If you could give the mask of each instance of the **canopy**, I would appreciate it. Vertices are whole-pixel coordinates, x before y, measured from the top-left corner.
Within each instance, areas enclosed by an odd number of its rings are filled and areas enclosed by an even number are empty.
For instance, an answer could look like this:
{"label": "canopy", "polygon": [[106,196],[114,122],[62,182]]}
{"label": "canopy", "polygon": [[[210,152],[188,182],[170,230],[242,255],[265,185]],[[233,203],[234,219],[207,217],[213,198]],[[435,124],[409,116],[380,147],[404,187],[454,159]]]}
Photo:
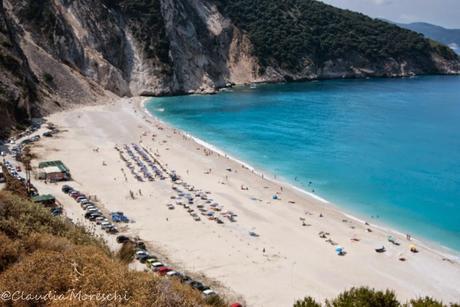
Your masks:
{"label": "canopy", "polygon": [[32,197],[32,201],[35,202],[40,202],[38,203],[45,202],[50,202],[55,201],[55,197],[53,195],[47,194],[45,195],[40,195]]}

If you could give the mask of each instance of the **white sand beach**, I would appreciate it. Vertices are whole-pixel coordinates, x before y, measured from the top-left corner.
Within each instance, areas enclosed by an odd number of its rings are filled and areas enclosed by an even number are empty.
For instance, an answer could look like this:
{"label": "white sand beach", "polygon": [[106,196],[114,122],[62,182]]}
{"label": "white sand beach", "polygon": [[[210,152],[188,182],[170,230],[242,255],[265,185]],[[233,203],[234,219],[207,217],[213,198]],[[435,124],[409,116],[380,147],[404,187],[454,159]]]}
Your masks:
{"label": "white sand beach", "polygon": [[[321,299],[329,298],[352,286],[368,286],[380,289],[393,289],[402,300],[428,295],[450,302],[460,300],[460,262],[416,243],[419,253],[411,253],[409,247],[413,242],[400,235],[352,219],[332,206],[290,187],[264,178],[237,162],[207,149],[182,133],[155,119],[143,111],[142,98],[116,100],[104,105],[84,107],[51,115],[48,120],[64,131],[52,138],[43,138],[34,148],[37,158],[32,165],[37,166],[39,161],[59,159],[69,166],[74,182],[67,183],[86,194],[95,195],[107,211],[123,211],[133,222],[124,227],[122,233],[142,238],[156,254],[162,255],[170,266],[202,276],[220,293],[228,294],[232,298],[242,300],[249,306],[290,306],[298,299],[308,295]],[[207,196],[224,208],[220,212],[231,211],[237,215],[234,223],[226,219],[220,224],[200,214],[201,221],[195,221],[184,207],[176,205],[173,210],[167,208],[167,204],[176,204],[172,196],[176,196],[171,179],[139,182],[132,176],[115,147],[133,143],[141,145],[165,167],[170,171],[175,170],[182,180],[198,190],[210,192]],[[46,184],[42,181],[34,180],[41,193],[50,192],[64,205],[65,213],[74,218],[83,220],[83,210],[69,197],[60,191],[62,184]],[[336,255],[334,242],[346,249],[346,256]],[[386,238],[391,234],[401,245],[391,244]],[[385,245],[386,253],[376,253],[373,249]],[[319,232],[329,233],[321,238]],[[252,231],[259,236],[250,236]],[[275,193],[279,199],[273,200]]]}

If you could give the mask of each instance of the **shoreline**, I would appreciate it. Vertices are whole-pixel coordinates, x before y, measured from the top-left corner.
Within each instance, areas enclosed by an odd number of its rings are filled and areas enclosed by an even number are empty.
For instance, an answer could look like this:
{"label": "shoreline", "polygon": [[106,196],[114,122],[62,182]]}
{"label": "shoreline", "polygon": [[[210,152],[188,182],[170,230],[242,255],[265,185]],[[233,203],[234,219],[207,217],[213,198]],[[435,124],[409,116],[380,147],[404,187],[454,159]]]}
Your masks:
{"label": "shoreline", "polygon": [[[342,208],[338,205],[318,195],[312,193],[292,183],[287,180],[277,179],[272,176],[267,174],[246,162],[239,159],[227,153],[223,150],[214,145],[207,142],[197,137],[190,133],[172,125],[153,114],[146,108],[146,104],[157,97],[150,97],[138,102],[138,108],[142,110],[143,114],[173,129],[175,129],[198,144],[208,149],[245,167],[261,178],[269,181],[292,189],[311,198],[319,201],[329,206],[334,210],[359,223],[363,224],[367,223],[385,233],[389,233],[403,237],[407,234],[384,222],[382,223],[368,222],[362,217],[356,216],[356,213],[348,213],[346,209]],[[460,261],[460,250],[455,250],[449,247],[445,246],[441,243],[424,237],[419,237],[420,239],[411,235],[411,240],[418,245],[445,258],[451,258],[456,261]]]}
{"label": "shoreline", "polygon": [[[34,162],[48,160],[62,160],[71,171],[74,181],[69,184],[90,195],[94,195],[106,212],[122,211],[134,222],[124,226],[120,234],[141,238],[151,250],[175,268],[205,281],[225,297],[236,297],[248,306],[278,307],[292,305],[297,299],[310,296],[322,301],[352,287],[365,286],[381,290],[393,289],[401,301],[427,295],[450,302],[458,300],[460,293],[460,263],[441,259],[440,253],[418,245],[419,253],[411,253],[408,246],[414,243],[394,234],[399,246],[387,242],[388,231],[382,231],[375,225],[364,225],[335,206],[312,197],[286,182],[255,174],[238,159],[220,154],[211,145],[211,149],[181,131],[158,119],[143,108],[143,104],[152,98],[137,97],[132,99],[118,99],[103,105],[84,107],[50,115],[48,119],[64,131],[55,138],[43,138],[32,151],[38,156]],[[225,220],[224,224],[220,224],[197,211],[202,220],[196,221],[179,204],[172,210],[168,207],[179,193],[171,188],[176,185],[169,179],[139,182],[129,173],[122,170],[127,166],[113,146],[139,144],[158,159],[158,163],[170,171],[175,170],[184,184],[205,193],[226,212],[236,212],[236,221]],[[83,220],[82,212],[61,190],[62,183],[52,185],[34,181],[39,190],[53,195],[64,205],[64,213]],[[337,256],[335,249],[338,243],[345,248],[346,256]],[[384,244],[387,250],[384,254],[375,253],[374,249]],[[192,208],[202,204],[209,207],[198,196]],[[280,199],[271,200],[275,192]],[[248,190],[239,189],[244,185]]]}

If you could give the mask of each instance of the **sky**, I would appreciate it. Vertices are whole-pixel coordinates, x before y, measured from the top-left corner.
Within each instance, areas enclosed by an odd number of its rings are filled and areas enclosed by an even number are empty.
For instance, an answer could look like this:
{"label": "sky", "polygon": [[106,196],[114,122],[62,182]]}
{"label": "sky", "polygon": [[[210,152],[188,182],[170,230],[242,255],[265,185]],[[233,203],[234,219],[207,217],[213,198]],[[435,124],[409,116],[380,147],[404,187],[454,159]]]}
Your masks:
{"label": "sky", "polygon": [[360,12],[375,18],[384,18],[395,22],[406,23],[417,22],[421,21],[431,23],[449,28],[460,28],[460,0],[319,0],[334,6]]}

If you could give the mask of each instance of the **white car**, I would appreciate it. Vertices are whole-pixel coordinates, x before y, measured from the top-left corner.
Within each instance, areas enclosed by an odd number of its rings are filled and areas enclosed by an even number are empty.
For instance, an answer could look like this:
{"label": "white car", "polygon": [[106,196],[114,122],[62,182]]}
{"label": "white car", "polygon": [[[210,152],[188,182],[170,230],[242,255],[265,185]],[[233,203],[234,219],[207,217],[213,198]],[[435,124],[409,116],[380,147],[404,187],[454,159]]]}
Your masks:
{"label": "white car", "polygon": [[99,225],[101,225],[101,229],[104,229],[112,227],[112,224],[109,222],[103,222]]}
{"label": "white car", "polygon": [[137,251],[135,254],[135,258],[138,259],[143,256],[148,256],[149,254],[148,252],[144,250],[139,250],[141,251]]}
{"label": "white car", "polygon": [[96,208],[91,209],[87,210],[87,213],[96,213],[96,212],[100,213],[100,211]]}
{"label": "white car", "polygon": [[101,217],[97,217],[96,220],[95,218],[96,224],[100,225],[104,222],[110,222],[107,220],[108,219],[102,216],[99,216]]}
{"label": "white car", "polygon": [[211,289],[206,289],[208,290],[205,290],[204,289],[203,294],[208,297],[210,296],[217,295],[217,293]]}
{"label": "white car", "polygon": [[162,262],[155,262],[153,263],[152,263],[151,267],[154,269],[159,268],[165,266]]}
{"label": "white car", "polygon": [[170,277],[177,276],[180,274],[176,271],[170,271],[166,273],[166,276]]}

